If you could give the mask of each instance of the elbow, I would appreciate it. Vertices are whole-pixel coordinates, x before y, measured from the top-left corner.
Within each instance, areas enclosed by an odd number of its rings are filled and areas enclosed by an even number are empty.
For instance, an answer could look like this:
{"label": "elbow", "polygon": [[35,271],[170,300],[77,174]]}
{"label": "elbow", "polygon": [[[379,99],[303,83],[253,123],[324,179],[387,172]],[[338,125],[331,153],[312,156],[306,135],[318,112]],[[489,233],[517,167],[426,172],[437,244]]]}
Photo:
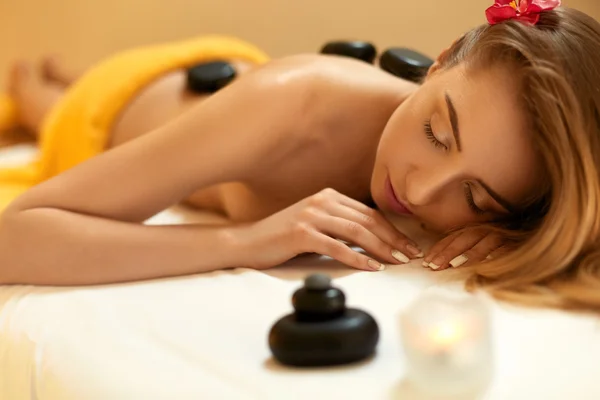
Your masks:
{"label": "elbow", "polygon": [[18,209],[11,207],[0,214],[0,285],[4,285],[14,283],[18,280],[16,274],[18,267],[18,257],[17,252],[20,233],[21,229],[19,229],[20,213]]}

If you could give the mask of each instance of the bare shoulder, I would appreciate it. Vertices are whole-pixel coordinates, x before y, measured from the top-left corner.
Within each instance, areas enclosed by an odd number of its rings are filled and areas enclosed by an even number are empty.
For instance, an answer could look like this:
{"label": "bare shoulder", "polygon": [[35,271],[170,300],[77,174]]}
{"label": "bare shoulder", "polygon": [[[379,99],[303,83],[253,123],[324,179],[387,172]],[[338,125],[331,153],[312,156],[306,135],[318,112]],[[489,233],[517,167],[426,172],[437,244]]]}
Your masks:
{"label": "bare shoulder", "polygon": [[301,54],[274,60],[257,70],[247,78],[256,81],[269,91],[280,92],[278,97],[287,108],[287,112],[282,113],[282,122],[293,124],[301,137],[315,131],[315,126],[348,124],[352,125],[378,123],[387,119],[394,110],[415,88],[415,84],[395,77],[370,64],[361,61],[343,57],[308,54]]}
{"label": "bare shoulder", "polygon": [[346,57],[315,54],[298,54],[273,60],[256,69],[254,74],[261,75],[266,79],[272,78],[275,74],[281,83],[293,82],[299,79],[310,79],[316,82],[327,82],[332,84],[349,83],[370,88],[376,85],[392,86],[396,88],[408,87],[414,84],[395,77],[371,64],[358,60]]}
{"label": "bare shoulder", "polygon": [[317,95],[324,96],[331,94],[354,94],[358,96],[370,96],[382,98],[389,96],[401,98],[414,89],[415,84],[398,78],[389,74],[373,65],[352,58],[325,55],[301,54],[274,60],[257,69],[254,73],[249,76],[271,86],[275,85],[293,90],[303,89],[303,93],[312,101]]}

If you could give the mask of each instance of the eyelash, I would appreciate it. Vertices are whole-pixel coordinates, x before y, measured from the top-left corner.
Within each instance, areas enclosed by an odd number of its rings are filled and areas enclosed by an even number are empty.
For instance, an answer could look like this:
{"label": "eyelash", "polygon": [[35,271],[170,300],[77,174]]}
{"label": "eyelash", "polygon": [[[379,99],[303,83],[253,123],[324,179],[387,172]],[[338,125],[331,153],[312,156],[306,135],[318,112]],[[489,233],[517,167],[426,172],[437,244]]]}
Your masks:
{"label": "eyelash", "polygon": [[431,118],[424,123],[424,128],[425,134],[427,138],[436,148],[440,148],[446,150],[447,150],[447,147],[441,142],[436,138],[432,128],[431,122]]}
{"label": "eyelash", "polygon": [[[425,134],[428,140],[437,148],[441,148],[447,150],[446,146],[436,138],[431,125],[431,121],[429,118],[424,124],[424,128]],[[472,190],[469,184],[464,184],[464,191],[468,206],[475,213],[479,215],[485,214],[485,211],[479,208],[474,201]]]}
{"label": "eyelash", "polygon": [[472,190],[469,184],[465,184],[464,187],[464,191],[467,202],[470,209],[475,213],[480,215],[485,213],[485,211],[479,208],[475,203],[473,197]]}

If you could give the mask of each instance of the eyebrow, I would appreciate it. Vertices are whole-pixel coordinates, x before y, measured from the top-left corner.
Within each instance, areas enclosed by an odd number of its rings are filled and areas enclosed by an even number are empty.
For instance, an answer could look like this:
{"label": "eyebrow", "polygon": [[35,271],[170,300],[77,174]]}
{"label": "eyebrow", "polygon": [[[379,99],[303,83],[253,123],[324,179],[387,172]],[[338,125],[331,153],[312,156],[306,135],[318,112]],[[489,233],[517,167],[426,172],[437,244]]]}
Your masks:
{"label": "eyebrow", "polygon": [[451,99],[447,92],[445,95],[445,99],[448,110],[451,125],[456,144],[458,152],[462,151],[461,150],[461,146],[459,126],[458,115]]}
{"label": "eyebrow", "polygon": [[[461,149],[461,146],[459,124],[458,119],[458,115],[455,108],[453,103],[448,93],[445,93],[445,99],[448,109],[449,116],[452,129],[455,140],[456,141],[457,149],[460,153]],[[487,184],[480,180],[475,181],[499,204],[504,208],[511,213],[516,212],[517,208],[504,198],[488,186]]]}

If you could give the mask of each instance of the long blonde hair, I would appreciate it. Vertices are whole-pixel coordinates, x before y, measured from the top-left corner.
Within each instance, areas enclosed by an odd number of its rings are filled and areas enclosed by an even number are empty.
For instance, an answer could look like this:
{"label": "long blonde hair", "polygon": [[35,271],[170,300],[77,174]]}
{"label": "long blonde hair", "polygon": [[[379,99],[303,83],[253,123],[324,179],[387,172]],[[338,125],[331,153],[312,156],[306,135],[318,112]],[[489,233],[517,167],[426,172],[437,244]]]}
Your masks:
{"label": "long blonde hair", "polygon": [[600,311],[600,178],[598,170],[600,163],[600,24],[592,18],[574,9],[559,8],[542,14],[539,23],[534,26],[515,21],[508,21],[495,25],[483,25],[465,34],[440,58],[440,69],[450,68],[460,63],[476,68],[505,63],[520,84],[522,106],[529,118],[533,142],[545,164],[547,175],[546,189],[537,198],[532,200],[518,233],[512,231],[513,238],[518,238],[518,247],[497,259],[475,265],[469,270],[468,288],[485,288],[498,298],[539,306],[547,306],[577,310]]}

